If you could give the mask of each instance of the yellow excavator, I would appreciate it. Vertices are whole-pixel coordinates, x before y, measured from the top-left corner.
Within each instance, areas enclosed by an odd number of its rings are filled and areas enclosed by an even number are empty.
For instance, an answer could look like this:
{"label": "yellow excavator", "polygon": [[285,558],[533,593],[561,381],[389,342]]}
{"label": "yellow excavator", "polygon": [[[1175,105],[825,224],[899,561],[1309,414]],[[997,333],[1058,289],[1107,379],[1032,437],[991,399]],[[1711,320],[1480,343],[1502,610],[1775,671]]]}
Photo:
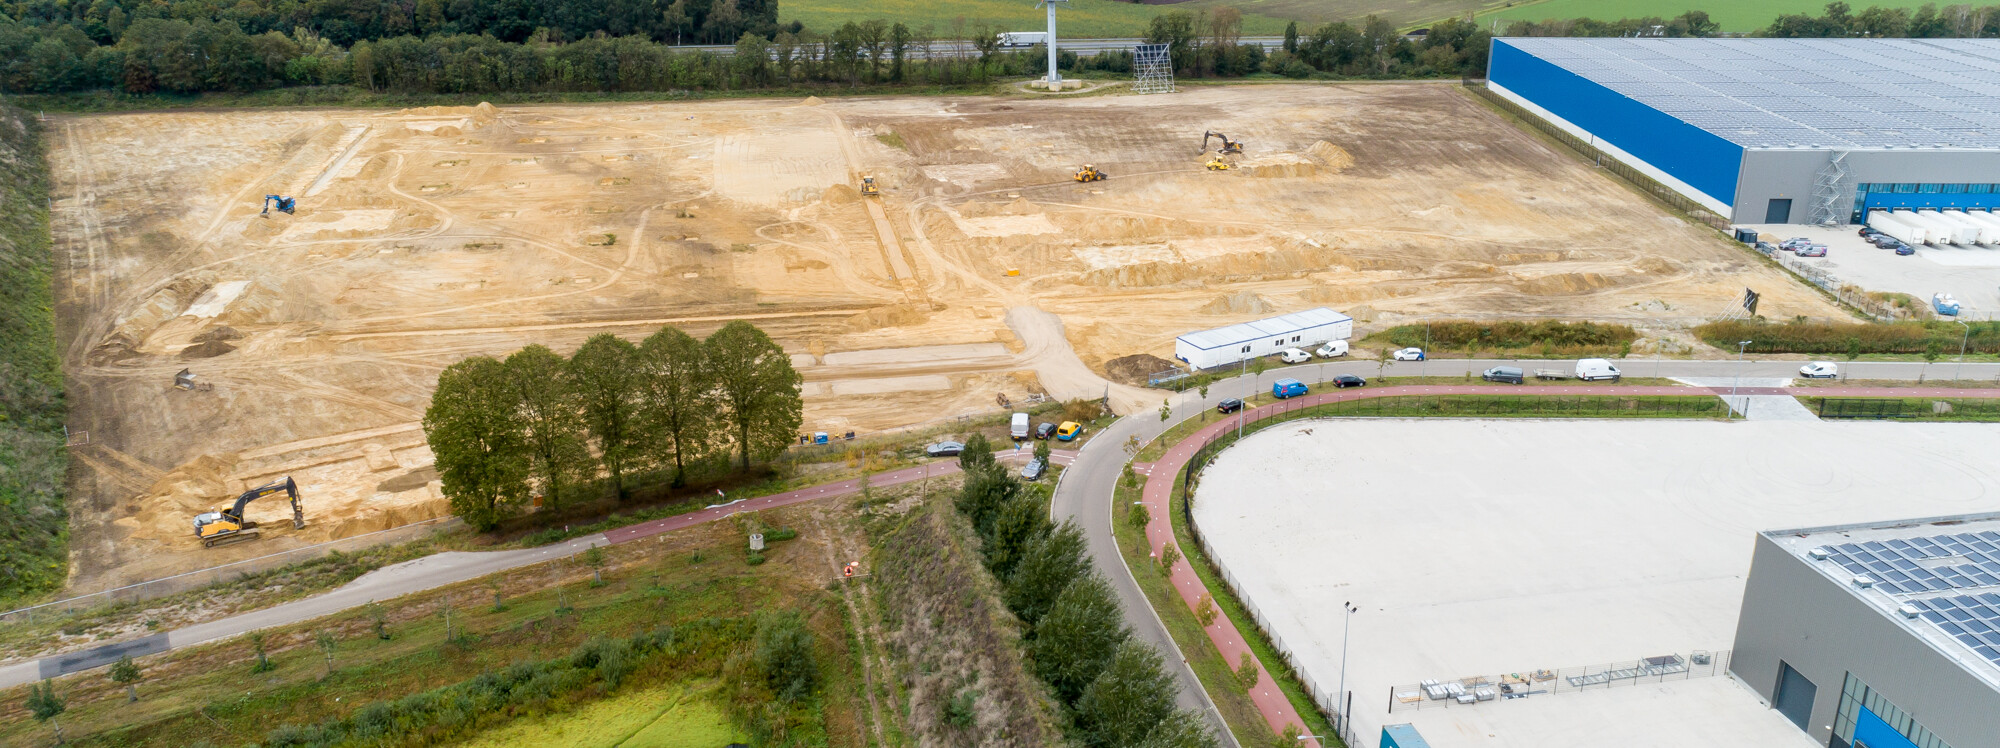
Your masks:
{"label": "yellow excavator", "polygon": [[236,499],[232,508],[220,511],[198,514],[193,521],[195,535],[208,547],[256,538],[258,534],[258,523],[244,520],[246,506],[257,499],[281,493],[289,496],[293,517],[293,529],[303,529],[306,525],[296,483],[289,476],[245,492]]}
{"label": "yellow excavator", "polygon": [[1207,144],[1211,138],[1220,139],[1222,146],[1217,150],[1218,155],[1242,154],[1244,144],[1239,141],[1232,141],[1223,133],[1212,131],[1205,131],[1200,153],[1207,153]]}
{"label": "yellow excavator", "polygon": [[1088,182],[1101,181],[1107,178],[1108,175],[1094,167],[1094,165],[1086,164],[1081,167],[1074,175],[1074,180],[1078,182]]}
{"label": "yellow excavator", "polygon": [[863,196],[880,196],[880,191],[872,176],[863,176],[860,191]]}

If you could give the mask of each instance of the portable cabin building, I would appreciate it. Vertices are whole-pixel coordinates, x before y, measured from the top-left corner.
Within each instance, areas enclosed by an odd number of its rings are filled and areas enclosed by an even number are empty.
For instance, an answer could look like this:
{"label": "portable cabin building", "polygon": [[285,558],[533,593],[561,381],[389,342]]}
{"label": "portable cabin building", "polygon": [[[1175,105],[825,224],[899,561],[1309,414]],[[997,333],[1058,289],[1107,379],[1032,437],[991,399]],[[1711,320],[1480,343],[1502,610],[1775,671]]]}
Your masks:
{"label": "portable cabin building", "polygon": [[1353,318],[1327,308],[1316,308],[1295,313],[1182,335],[1176,339],[1175,357],[1196,369],[1208,369],[1235,364],[1248,359],[1275,354],[1286,348],[1312,348],[1322,343],[1350,338],[1353,333]]}

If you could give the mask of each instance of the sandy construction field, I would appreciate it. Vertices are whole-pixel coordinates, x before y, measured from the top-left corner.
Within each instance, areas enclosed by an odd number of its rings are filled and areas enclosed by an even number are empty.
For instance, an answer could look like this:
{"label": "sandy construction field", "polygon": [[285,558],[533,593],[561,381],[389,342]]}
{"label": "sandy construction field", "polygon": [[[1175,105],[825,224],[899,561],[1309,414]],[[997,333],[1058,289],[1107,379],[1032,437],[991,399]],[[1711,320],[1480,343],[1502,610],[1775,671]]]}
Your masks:
{"label": "sandy construction field", "polygon": [[[1325,304],[1379,324],[1440,314],[1620,318],[1665,331],[1725,309],[1746,285],[1764,292],[1766,315],[1832,315],[1838,311],[1722,239],[1650,207],[1617,183],[1511,127],[1447,85],[1211,87],[1180,95],[1062,100],[890,98],[626,105],[150,113],[53,119],[60,308],[80,469],[74,473],[74,587],[89,589],[434,517],[444,510],[418,424],[437,372],[457,359],[543,343],[565,353],[599,331],[639,338],[668,323],[703,336],[729,319],[752,318],[791,350],[807,378],[807,429],[874,431],[994,408],[997,395],[1102,396],[1104,362],[1140,352],[1169,357],[1175,334]],[[204,551],[192,540],[187,517],[281,474],[296,477],[307,491],[308,529],[279,526],[258,542]],[[1250,147],[1233,172],[1203,171],[1196,147],[1203,129],[1222,130]],[[258,215],[264,194],[297,196],[297,215]],[[1127,412],[1154,403],[1145,393],[1110,385],[1113,401]],[[1086,161],[1112,174],[1108,181],[1079,186],[1068,175]],[[886,194],[864,199],[853,186],[873,174]],[[188,392],[170,386],[183,367],[205,387]],[[278,518],[282,507],[257,505],[251,517]]]}

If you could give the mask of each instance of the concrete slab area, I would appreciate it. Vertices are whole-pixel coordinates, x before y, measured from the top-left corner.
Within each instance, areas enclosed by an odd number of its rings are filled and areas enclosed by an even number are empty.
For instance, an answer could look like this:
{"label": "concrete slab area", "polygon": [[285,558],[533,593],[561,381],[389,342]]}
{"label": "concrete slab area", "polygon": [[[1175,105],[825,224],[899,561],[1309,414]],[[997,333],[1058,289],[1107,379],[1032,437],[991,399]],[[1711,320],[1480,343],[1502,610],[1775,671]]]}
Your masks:
{"label": "concrete slab area", "polygon": [[1873,291],[1908,293],[1927,303],[1933,293],[1948,292],[1958,297],[1967,319],[1992,319],[2000,316],[2000,246],[1918,245],[1916,255],[1902,256],[1870,245],[1858,236],[1859,225],[1824,228],[1815,226],[1758,224],[1744,226],[1778,238],[1805,237],[1829,246],[1826,258],[1798,258],[1805,264],[1823,268],[1842,281]]}
{"label": "concrete slab area", "polygon": [[1464,709],[1387,713],[1390,687],[1434,679],[1590,665],[1730,647],[1756,530],[2000,509],[2000,425],[1898,423],[1344,420],[1285,424],[1254,436],[1209,466],[1196,496],[1195,517],[1216,555],[1311,679],[1331,691],[1341,680],[1342,601],[1357,603],[1345,684],[1353,694],[1356,731],[1368,746],[1384,722],[1450,720],[1424,732],[1434,745],[1577,748],[1612,745],[1809,746],[1736,683],[1723,677],[1606,692],[1566,693]]}

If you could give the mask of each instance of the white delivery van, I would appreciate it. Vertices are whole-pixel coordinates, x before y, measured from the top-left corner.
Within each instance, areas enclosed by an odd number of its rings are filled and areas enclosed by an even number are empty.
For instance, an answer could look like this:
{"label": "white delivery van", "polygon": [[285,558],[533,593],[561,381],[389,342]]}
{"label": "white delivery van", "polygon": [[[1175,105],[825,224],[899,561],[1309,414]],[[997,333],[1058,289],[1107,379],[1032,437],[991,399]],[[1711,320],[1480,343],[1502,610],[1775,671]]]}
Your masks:
{"label": "white delivery van", "polygon": [[1621,372],[1606,359],[1598,358],[1578,360],[1575,369],[1575,376],[1579,379],[1585,381],[1607,380],[1616,381],[1621,380]]}
{"label": "white delivery van", "polygon": [[1316,350],[1315,354],[1323,358],[1333,358],[1347,355],[1349,351],[1349,344],[1347,340],[1334,340],[1327,343]]}
{"label": "white delivery van", "polygon": [[1014,412],[1012,416],[1010,435],[1015,439],[1027,439],[1030,434],[1030,421],[1029,414],[1022,412]]}
{"label": "white delivery van", "polygon": [[1282,362],[1289,364],[1293,364],[1302,363],[1310,360],[1311,356],[1303,350],[1296,348],[1287,348],[1280,351],[1278,356]]}

